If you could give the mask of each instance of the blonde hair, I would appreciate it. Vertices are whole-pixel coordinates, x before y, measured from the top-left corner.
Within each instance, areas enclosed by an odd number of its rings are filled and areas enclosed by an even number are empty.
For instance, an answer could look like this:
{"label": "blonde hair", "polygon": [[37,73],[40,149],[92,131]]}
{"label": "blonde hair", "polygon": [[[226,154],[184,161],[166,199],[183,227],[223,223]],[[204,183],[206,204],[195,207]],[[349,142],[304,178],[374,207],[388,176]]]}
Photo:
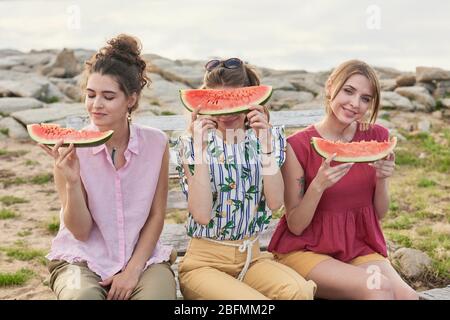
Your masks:
{"label": "blonde hair", "polygon": [[[208,88],[213,89],[219,87],[232,87],[236,88],[241,87],[255,86],[259,86],[261,82],[258,74],[255,68],[243,62],[239,68],[231,69],[226,68],[221,65],[215,68],[210,71],[206,71],[204,75],[203,83],[200,89],[204,89]],[[264,111],[268,118],[268,121],[270,121],[270,114],[268,109],[264,104]]]}
{"label": "blonde hair", "polygon": [[331,103],[336,97],[348,79],[355,74],[364,75],[370,82],[373,89],[373,95],[370,108],[370,117],[369,122],[374,123],[378,114],[380,102],[380,86],[378,78],[374,69],[363,61],[357,60],[350,60],[341,64],[333,70],[326,83],[326,91],[325,100],[326,111],[329,116],[331,113]]}

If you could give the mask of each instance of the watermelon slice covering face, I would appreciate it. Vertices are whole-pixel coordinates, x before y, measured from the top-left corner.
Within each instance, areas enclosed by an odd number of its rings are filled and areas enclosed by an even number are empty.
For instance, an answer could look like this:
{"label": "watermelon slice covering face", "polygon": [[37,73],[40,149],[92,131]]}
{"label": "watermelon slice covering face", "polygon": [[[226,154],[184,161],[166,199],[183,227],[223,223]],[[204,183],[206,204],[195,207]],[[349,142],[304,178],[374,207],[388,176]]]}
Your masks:
{"label": "watermelon slice covering face", "polygon": [[242,112],[248,110],[250,105],[261,105],[268,101],[272,93],[272,86],[261,85],[257,86],[223,89],[194,89],[180,90],[180,97],[184,106],[191,112],[201,107],[199,114],[208,115],[224,115]]}
{"label": "watermelon slice covering face", "polygon": [[383,142],[373,141],[362,141],[347,143],[331,141],[316,137],[312,137],[311,143],[315,151],[324,158],[327,158],[336,152],[336,155],[333,161],[342,162],[371,162],[379,160],[387,156],[391,152],[393,151],[398,140],[394,136],[391,140]]}
{"label": "watermelon slice covering face", "polygon": [[72,142],[75,147],[91,147],[103,144],[112,136],[114,131],[110,130],[102,132],[98,131],[87,131],[81,130],[81,131],[69,128],[63,128],[56,124],[33,124],[27,125],[27,129],[30,136],[36,142],[47,145],[54,145],[63,138],[64,142],[63,146],[69,146]]}

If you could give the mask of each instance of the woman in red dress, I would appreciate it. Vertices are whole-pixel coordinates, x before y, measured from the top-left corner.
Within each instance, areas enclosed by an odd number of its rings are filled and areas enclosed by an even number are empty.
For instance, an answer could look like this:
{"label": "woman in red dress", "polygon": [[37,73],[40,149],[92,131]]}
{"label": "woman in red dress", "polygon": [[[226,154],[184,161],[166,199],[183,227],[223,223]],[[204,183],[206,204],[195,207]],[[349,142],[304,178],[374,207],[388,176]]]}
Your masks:
{"label": "woman in red dress", "polygon": [[[286,212],[280,221],[269,245],[269,249],[278,261],[292,267],[305,278],[314,281],[318,287],[316,296],[325,299],[418,299],[417,293],[403,281],[388,260],[385,240],[379,222],[389,209],[388,178],[394,173],[395,159],[393,152],[387,158],[370,164],[362,163],[338,164],[333,161],[334,155],[324,161],[312,148],[310,142],[312,137],[320,137],[328,140],[348,142],[367,140],[386,141],[389,137],[389,132],[384,127],[374,124],[378,113],[380,98],[380,85],[374,70],[364,62],[352,60],[344,63],[337,67],[330,76],[326,84],[326,115],[323,120],[289,137],[287,146],[286,161],[282,168],[285,187],[285,202]],[[368,128],[361,128],[361,122],[367,115],[371,120]]]}

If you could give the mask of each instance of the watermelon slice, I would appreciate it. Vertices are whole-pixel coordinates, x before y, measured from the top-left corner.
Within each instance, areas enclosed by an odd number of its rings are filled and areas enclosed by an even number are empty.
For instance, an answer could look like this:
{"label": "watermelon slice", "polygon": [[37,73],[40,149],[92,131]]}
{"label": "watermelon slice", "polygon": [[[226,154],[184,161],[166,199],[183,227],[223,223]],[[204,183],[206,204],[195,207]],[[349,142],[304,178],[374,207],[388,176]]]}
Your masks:
{"label": "watermelon slice", "polygon": [[63,128],[56,124],[51,124],[44,123],[40,124],[33,124],[27,125],[27,129],[30,136],[36,142],[47,145],[54,145],[63,138],[64,142],[63,146],[69,146],[69,144],[73,143],[75,147],[91,147],[103,144],[113,135],[114,130],[109,130],[104,132],[96,131],[80,131],[69,128]]}
{"label": "watermelon slice", "polygon": [[225,89],[194,89],[180,90],[180,97],[184,106],[191,112],[201,106],[201,110],[198,114],[209,115],[224,115],[242,112],[248,110],[250,105],[261,105],[268,101],[272,93],[272,86],[261,85],[257,86]]}
{"label": "watermelon slice", "polygon": [[395,135],[390,141],[381,142],[375,141],[362,141],[347,143],[339,142],[335,142],[316,137],[311,138],[311,143],[315,151],[322,157],[326,158],[335,153],[337,154],[334,161],[341,162],[371,162],[376,161],[385,157],[391,152],[393,151],[397,142]]}

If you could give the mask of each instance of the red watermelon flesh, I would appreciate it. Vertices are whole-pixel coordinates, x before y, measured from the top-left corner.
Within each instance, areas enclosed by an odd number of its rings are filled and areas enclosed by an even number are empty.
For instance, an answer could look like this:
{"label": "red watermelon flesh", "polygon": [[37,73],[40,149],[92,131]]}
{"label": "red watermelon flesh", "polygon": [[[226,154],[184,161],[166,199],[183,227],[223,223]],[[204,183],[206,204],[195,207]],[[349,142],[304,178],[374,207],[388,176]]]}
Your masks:
{"label": "red watermelon flesh", "polygon": [[261,85],[259,86],[244,87],[238,88],[216,89],[194,89],[180,90],[180,97],[184,106],[191,112],[200,107],[201,107],[199,114],[210,115],[223,115],[237,113],[245,111],[252,105],[261,105],[268,101],[272,93],[272,86]]}
{"label": "red watermelon flesh", "polygon": [[379,160],[385,157],[394,150],[397,140],[395,136],[389,141],[380,142],[372,140],[373,141],[360,141],[347,143],[331,141],[316,137],[312,137],[311,143],[315,151],[324,158],[327,158],[336,152],[336,155],[333,161],[342,162],[371,162]]}
{"label": "red watermelon flesh", "polygon": [[50,124],[45,123],[41,124],[33,124],[27,125],[27,129],[30,136],[36,142],[47,145],[54,145],[63,138],[64,142],[63,146],[67,146],[73,143],[75,147],[91,147],[103,144],[109,139],[110,139],[114,131],[110,130],[102,132],[98,131],[93,131],[77,130],[70,128],[63,128],[56,124]]}

